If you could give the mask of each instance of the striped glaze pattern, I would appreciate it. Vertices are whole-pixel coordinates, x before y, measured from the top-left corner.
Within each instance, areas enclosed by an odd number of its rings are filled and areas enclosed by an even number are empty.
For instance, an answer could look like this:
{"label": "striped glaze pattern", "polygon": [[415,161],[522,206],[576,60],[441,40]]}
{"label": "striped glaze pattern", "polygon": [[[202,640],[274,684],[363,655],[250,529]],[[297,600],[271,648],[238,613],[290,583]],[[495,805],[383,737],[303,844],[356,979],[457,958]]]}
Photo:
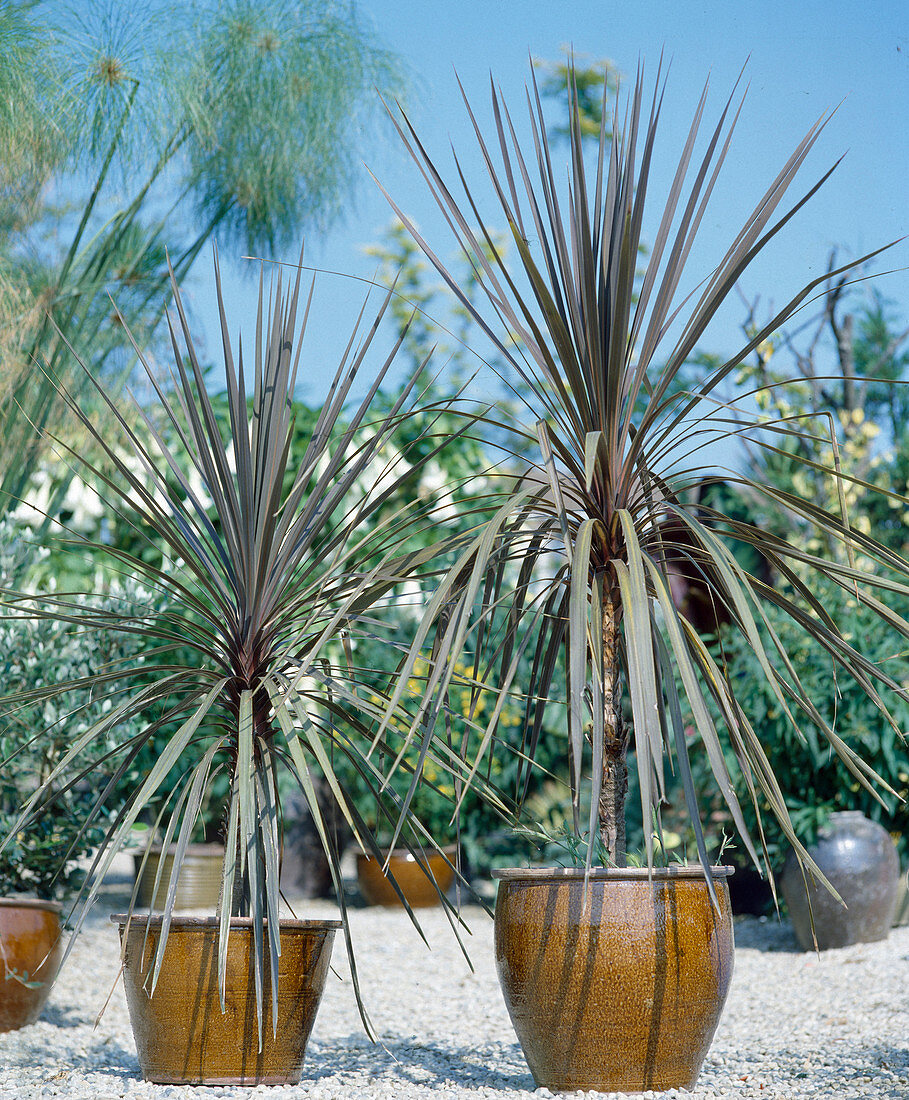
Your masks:
{"label": "striped glaze pattern", "polygon": [[124,914],[111,917],[119,925],[124,954],[124,979],[128,1008],[144,1079],[161,1084],[295,1084],[300,1080],[307,1042],[324,988],[334,935],[340,921],[282,921],[277,1004],[276,1031],[273,1025],[271,982],[265,974],[262,1045],[260,1050],[256,1004],[252,923],[249,919],[233,918],[229,938],[224,1013],[221,1008],[218,984],[218,925],[216,919],[174,918],[168,935],[163,964],[152,995],[147,991],[161,929],[161,917],[134,917],[127,927]]}
{"label": "striped glaze pattern", "polygon": [[731,981],[734,937],[725,868],[713,869],[718,908],[712,903],[703,871],[692,868],[655,869],[650,881],[646,869],[595,870],[585,885],[584,872],[569,869],[501,871],[495,918],[495,955],[500,981],[513,1025],[536,1083],[553,1091],[586,1090],[631,1092],[693,1087],[713,1037]]}

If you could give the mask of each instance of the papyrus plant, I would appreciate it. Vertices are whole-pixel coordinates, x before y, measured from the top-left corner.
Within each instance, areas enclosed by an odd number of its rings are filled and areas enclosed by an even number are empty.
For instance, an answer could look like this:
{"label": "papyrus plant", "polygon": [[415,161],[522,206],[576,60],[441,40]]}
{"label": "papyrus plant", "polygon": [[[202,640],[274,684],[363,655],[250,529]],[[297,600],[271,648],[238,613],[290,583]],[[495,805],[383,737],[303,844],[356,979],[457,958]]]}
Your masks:
{"label": "papyrus plant", "polygon": [[[811,575],[824,576],[906,631],[876,593],[897,558],[850,528],[847,514],[730,472],[729,479],[788,509],[799,525],[819,528],[836,552],[826,559],[731,515],[691,504],[707,471],[705,452],[748,431],[761,446],[801,429],[798,420],[746,425],[719,397],[723,381],[811,297],[830,271],[801,289],[727,361],[691,386],[683,372],[716,313],[749,266],[831,173],[783,212],[781,203],[827,120],[816,123],[784,163],[715,265],[692,279],[686,268],[725,160],[741,106],[734,91],[714,128],[701,135],[706,89],[671,169],[661,207],[651,210],[658,127],[665,88],[659,77],[650,98],[640,73],[610,136],[604,123],[592,155],[585,149],[576,100],[572,100],[569,161],[556,164],[535,85],[528,91],[529,141],[521,142],[517,123],[492,85],[493,131],[488,139],[467,104],[487,174],[483,191],[456,160],[457,183],[446,180],[405,116],[399,130],[464,254],[472,257],[486,298],[470,296],[399,207],[394,207],[450,288],[522,381],[523,422],[497,422],[489,436],[511,433],[516,460],[511,480],[500,474],[501,506],[466,549],[437,594],[435,608],[436,662],[428,684],[439,707],[456,661],[471,651],[478,678],[495,680],[502,697],[519,687],[526,695],[526,752],[532,757],[563,650],[568,712],[566,745],[579,833],[588,835],[588,867],[599,836],[607,861],[624,864],[629,749],[636,759],[649,863],[670,761],[681,777],[702,863],[708,864],[688,755],[702,750],[750,853],[757,860],[722,752],[727,737],[755,808],[768,804],[791,842],[805,858],[748,710],[722,664],[672,600],[673,582],[680,575],[698,583],[717,611],[751,645],[780,708],[808,715],[858,782],[872,785],[877,778],[822,716],[799,680],[763,609],[771,603],[816,638],[842,675],[857,681],[888,717],[881,689],[903,690],[860,655],[813,594]],[[752,547],[769,566],[772,584],[746,570],[735,553],[736,544]],[[493,227],[505,222],[519,263],[511,265],[497,247]],[[578,821],[584,784],[593,787],[588,821]],[[530,654],[530,678],[519,684],[516,675],[523,654]],[[821,471],[836,488],[847,475],[833,466]],[[496,211],[484,214],[484,194]],[[491,744],[495,715],[485,731]]]}
{"label": "papyrus plant", "polygon": [[[421,403],[421,429],[405,454],[391,440],[420,397],[415,384],[424,363],[381,415],[370,411],[398,347],[350,403],[363,381],[379,319],[353,334],[303,450],[295,449],[292,399],[304,357],[301,278],[284,294],[279,277],[267,298],[261,281],[254,351],[234,350],[218,281],[229,424],[216,417],[176,282],[170,323],[175,369],[167,387],[136,347],[158,399],[154,409],[134,402],[130,413],[85,369],[86,380],[107,416],[98,421],[58,382],[61,397],[104,461],[95,466],[68,447],[63,437],[53,441],[84,480],[93,482],[106,505],[132,518],[141,547],[137,552],[90,544],[122,574],[138,578],[161,599],[161,609],[126,613],[85,604],[71,594],[43,594],[38,605],[7,591],[7,607],[62,620],[89,634],[95,629],[142,633],[148,642],[141,667],[121,662],[83,682],[20,689],[3,700],[5,714],[82,686],[110,706],[74,743],[14,824],[4,843],[53,805],[54,793],[91,777],[94,745],[112,739],[117,743],[105,758],[114,778],[98,789],[92,813],[98,816],[153,742],[158,748],[105,833],[83,900],[81,923],[106,871],[145,809],[163,800],[155,832],[162,843],[177,845],[153,979],[157,976],[171,920],[179,871],[209,785],[222,770],[229,777],[220,919],[219,964],[223,990],[230,916],[252,916],[261,1029],[263,975],[278,973],[279,868],[282,838],[282,777],[303,792],[327,854],[343,911],[339,856],[315,784],[326,783],[348,828],[364,850],[378,857],[378,848],[336,775],[333,761],[342,757],[377,793],[383,788],[381,718],[395,716],[370,670],[357,667],[358,637],[381,638],[383,609],[405,582],[421,581],[449,549],[431,503],[424,506],[406,493],[423,463],[432,462],[451,436],[436,431],[438,417],[451,403]],[[460,762],[427,732],[418,758],[443,770]],[[408,833],[416,847],[432,842],[415,822]],[[181,777],[172,792],[162,786],[175,767]],[[143,554],[143,532],[156,553]]]}

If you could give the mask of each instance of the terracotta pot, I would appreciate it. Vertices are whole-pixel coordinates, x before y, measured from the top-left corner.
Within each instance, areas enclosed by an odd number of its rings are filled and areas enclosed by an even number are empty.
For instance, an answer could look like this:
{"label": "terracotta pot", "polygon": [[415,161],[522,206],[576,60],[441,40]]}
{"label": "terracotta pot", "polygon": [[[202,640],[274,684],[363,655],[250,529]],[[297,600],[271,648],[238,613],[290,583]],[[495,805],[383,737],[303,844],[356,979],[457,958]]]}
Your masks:
{"label": "terracotta pot", "polygon": [[496,963],[507,1007],[536,1084],[557,1091],[588,1090],[630,1092],[693,1087],[713,1037],[729,987],[733,965],[733,929],[726,878],[732,869],[720,867],[711,870],[720,910],[711,903],[704,872],[699,868],[654,869],[651,882],[646,869],[595,869],[585,887],[584,871],[565,868],[493,871],[500,880],[495,915]]}
{"label": "terracotta pot", "polygon": [[[445,849],[445,856],[435,851],[426,851],[424,860],[420,863],[407,849],[395,849],[388,862],[388,869],[412,908],[436,906],[440,903],[439,892],[446,893],[454,884],[455,874],[452,864],[455,860],[455,848]],[[381,863],[359,852],[357,858],[357,873],[359,889],[367,904],[389,907],[400,907],[402,903]]]}
{"label": "terracotta pot", "polygon": [[175,918],[169,932],[162,966],[153,995],[146,991],[162,925],[161,916],[134,916],[127,930],[123,913],[110,918],[120,925],[121,943],[124,939],[124,985],[141,1069],[145,1079],[160,1084],[294,1084],[300,1080],[306,1045],[325,984],[335,930],[341,926],[339,921],[282,920],[277,1032],[273,1033],[271,984],[267,976],[264,985],[263,1042],[259,1051],[251,919],[235,918],[231,921],[226,978],[226,1008],[222,1015],[218,985],[218,918]]}
{"label": "terracotta pot", "polygon": [[[223,846],[212,844],[188,845],[181,869],[176,892],[175,910],[202,909],[211,912],[217,907],[220,896],[224,850]],[[137,903],[140,907],[160,910],[164,908],[173,864],[174,846],[170,846],[162,858],[162,846],[156,845],[151,847],[143,870],[142,865],[144,853],[134,854],[135,872],[139,880]],[[163,858],[163,866],[157,892],[153,895],[156,873]]]}
{"label": "terracotta pot", "polygon": [[817,843],[807,850],[839,894],[844,904],[838,901],[821,885],[808,880],[808,890],[793,852],[787,856],[780,879],[781,890],[787,904],[795,935],[804,950],[815,950],[811,913],[819,950],[884,939],[888,935],[898,903],[899,879],[899,860],[895,846],[886,830],[856,810],[831,814],[827,826],[819,831]]}
{"label": "terracotta pot", "polygon": [[0,902],[0,1032],[11,1031],[33,1023],[39,1016],[47,1000],[58,970],[62,950],[60,912],[60,903],[35,899],[2,898]]}

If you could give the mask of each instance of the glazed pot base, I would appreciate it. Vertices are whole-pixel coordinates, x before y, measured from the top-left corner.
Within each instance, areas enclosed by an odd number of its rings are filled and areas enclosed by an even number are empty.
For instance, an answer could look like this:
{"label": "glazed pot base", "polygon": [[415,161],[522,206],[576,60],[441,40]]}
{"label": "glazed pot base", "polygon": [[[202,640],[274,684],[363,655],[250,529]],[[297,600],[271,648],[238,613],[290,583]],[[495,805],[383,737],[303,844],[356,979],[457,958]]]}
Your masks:
{"label": "glazed pot base", "polygon": [[339,921],[282,921],[277,1000],[277,1032],[273,1027],[271,986],[267,968],[264,976],[262,1046],[259,1051],[252,925],[250,919],[232,919],[228,947],[224,1013],[221,1008],[218,980],[218,920],[174,917],[168,937],[162,968],[152,996],[145,985],[154,963],[162,923],[160,917],[134,916],[127,931],[123,915],[115,916],[124,944],[124,986],[143,1079],[159,1084],[248,1086],[296,1084],[300,1080],[306,1045],[326,980],[332,943]]}
{"label": "glazed pot base", "polygon": [[144,1080],[158,1085],[193,1086],[234,1086],[254,1088],[260,1085],[270,1086],[298,1085],[302,1077],[302,1072],[287,1076],[214,1077],[195,1078],[158,1076],[143,1076]]}
{"label": "glazed pot base", "polygon": [[494,872],[500,881],[495,924],[496,962],[507,1007],[536,1085],[555,1091],[589,1090],[627,1093],[693,1087],[713,1037],[731,981],[734,941],[725,867],[713,869],[719,910],[712,904],[703,872],[693,868],[654,869],[652,883],[643,869],[597,870],[585,888],[583,871],[568,869]]}

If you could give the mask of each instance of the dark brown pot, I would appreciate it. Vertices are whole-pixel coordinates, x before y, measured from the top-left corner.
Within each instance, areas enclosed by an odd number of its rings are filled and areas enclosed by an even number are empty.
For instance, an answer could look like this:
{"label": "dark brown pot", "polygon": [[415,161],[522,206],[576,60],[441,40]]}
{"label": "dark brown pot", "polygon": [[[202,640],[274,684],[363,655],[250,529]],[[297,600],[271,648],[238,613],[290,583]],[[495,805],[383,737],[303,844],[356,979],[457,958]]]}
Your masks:
{"label": "dark brown pot", "polygon": [[60,903],[35,899],[0,898],[0,1032],[11,1031],[35,1022],[44,1007],[58,971],[62,949],[60,913]]}
{"label": "dark brown pot", "polygon": [[843,811],[831,814],[827,825],[819,831],[817,842],[808,848],[809,853],[843,900],[837,901],[825,887],[808,879],[808,890],[793,852],[788,853],[780,879],[781,890],[786,901],[796,937],[804,950],[815,950],[812,920],[820,950],[885,939],[888,934],[898,905],[899,877],[899,860],[896,848],[886,830],[857,811]]}
{"label": "dark brown pot", "polygon": [[[395,849],[388,862],[388,867],[398,886],[412,908],[440,905],[439,891],[446,893],[454,884],[455,874],[452,866],[455,856],[455,849],[445,849],[445,856],[438,852],[427,852],[423,861],[419,861],[405,849]],[[359,852],[357,858],[357,872],[359,889],[367,904],[389,907],[400,907],[402,903],[381,863]]]}
{"label": "dark brown pot", "polygon": [[[176,892],[175,910],[199,909],[212,911],[217,907],[221,890],[224,847],[216,844],[197,844],[188,846],[181,869]],[[135,853],[134,858],[136,875],[139,880],[137,903],[140,907],[160,910],[164,909],[174,858],[174,847],[170,846],[162,858],[162,847],[157,845],[151,847],[143,870],[142,864],[145,853]],[[157,892],[153,893],[158,866],[163,860],[163,866]]]}
{"label": "dark brown pot", "polygon": [[733,965],[733,929],[726,878],[732,869],[719,867],[712,870],[720,911],[710,901],[705,875],[700,868],[654,869],[651,883],[646,869],[596,869],[585,888],[584,871],[565,868],[493,871],[500,880],[495,915],[495,951],[500,982],[515,1030],[537,1085],[556,1091],[587,1090],[629,1092],[693,1087],[713,1037],[729,987]]}
{"label": "dark brown pot", "polygon": [[160,1084],[293,1084],[299,1082],[307,1042],[324,987],[335,930],[341,926],[339,921],[282,920],[277,1032],[273,1032],[271,983],[266,975],[264,986],[263,1043],[259,1051],[251,919],[235,918],[231,921],[226,978],[226,1008],[222,1015],[218,985],[218,922],[216,918],[174,918],[169,932],[163,963],[153,995],[144,987],[154,960],[161,927],[161,916],[134,916],[127,932],[123,913],[110,918],[119,924],[124,948],[124,986],[141,1069],[145,1079]]}

